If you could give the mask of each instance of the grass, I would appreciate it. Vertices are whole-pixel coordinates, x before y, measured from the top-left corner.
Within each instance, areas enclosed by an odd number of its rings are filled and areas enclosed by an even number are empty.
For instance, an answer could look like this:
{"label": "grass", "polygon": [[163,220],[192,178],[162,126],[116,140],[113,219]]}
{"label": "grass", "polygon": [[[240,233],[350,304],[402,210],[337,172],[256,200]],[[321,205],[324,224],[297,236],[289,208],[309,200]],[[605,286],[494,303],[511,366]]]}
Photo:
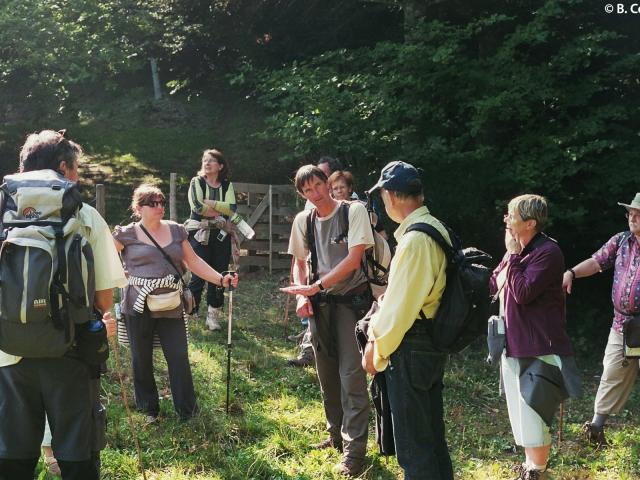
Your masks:
{"label": "grass", "polygon": [[[288,332],[283,328],[284,298],[277,291],[276,278],[244,279],[234,297],[234,330],[233,334],[231,415],[225,415],[226,331],[213,333],[204,330],[201,321],[191,325],[190,357],[201,414],[187,422],[180,422],[174,412],[169,392],[166,364],[160,353],[156,352],[157,379],[161,397],[161,419],[157,424],[145,425],[143,414],[133,412],[135,429],[133,434],[128,425],[113,355],[110,361],[110,372],[103,380],[104,403],[108,406],[108,446],[102,455],[104,479],[114,480],[143,478],[137,468],[134,433],[139,438],[147,479],[173,479],[274,479],[293,480],[338,478],[331,467],[341,459],[336,451],[314,451],[307,446],[324,438],[324,416],[314,368],[294,369],[285,365],[285,359],[295,353],[291,343],[284,341],[285,335],[299,329],[296,317],[292,315]],[[511,467],[522,459],[522,453],[505,453],[513,444],[504,400],[499,397],[497,371],[484,365],[482,344],[452,358],[446,370],[445,404],[448,439],[457,479],[512,479]],[[595,450],[579,441],[580,425],[590,417],[600,368],[598,358],[585,359],[580,356],[578,360],[584,371],[585,393],[581,399],[566,403],[564,439],[559,447],[555,433],[550,463],[553,479],[640,479],[640,427],[637,416],[640,399],[636,390],[623,414],[611,421],[607,433],[611,444],[609,448]],[[372,429],[369,441],[367,471],[361,478],[382,480],[402,477],[395,458],[379,457]],[[129,354],[120,349],[119,358],[129,404],[133,410]]]}

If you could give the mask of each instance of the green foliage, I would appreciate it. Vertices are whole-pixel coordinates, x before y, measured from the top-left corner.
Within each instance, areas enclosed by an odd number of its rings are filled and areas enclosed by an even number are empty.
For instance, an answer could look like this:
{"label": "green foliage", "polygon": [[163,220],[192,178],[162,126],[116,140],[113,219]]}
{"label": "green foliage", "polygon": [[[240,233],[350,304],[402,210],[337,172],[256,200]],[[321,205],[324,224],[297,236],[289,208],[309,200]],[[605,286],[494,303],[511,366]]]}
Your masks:
{"label": "green foliage", "polygon": [[532,191],[546,195],[551,203],[552,233],[584,253],[594,240],[573,239],[572,231],[590,231],[602,243],[614,227],[592,211],[614,211],[616,199],[629,197],[637,188],[629,174],[640,152],[637,112],[639,98],[637,38],[629,38],[601,20],[605,17],[588,2],[577,0],[548,0],[533,11],[530,2],[518,1],[499,9],[488,2],[467,16],[453,16],[454,6],[416,27],[405,43],[381,43],[372,48],[334,51],[272,71],[254,70],[248,65],[236,80],[254,85],[262,102],[273,111],[265,135],[278,137],[292,146],[292,155],[302,156],[317,152],[332,152],[346,159],[360,175],[379,168],[391,159],[403,159],[424,168],[427,198],[437,214],[457,228],[468,242],[492,239],[492,251],[501,251],[501,238],[496,233],[506,200],[518,193]]}
{"label": "green foliage", "polygon": [[51,113],[64,108],[73,90],[90,84],[93,89],[113,88],[118,76],[142,68],[148,61],[148,57],[163,57],[181,49],[186,27],[173,10],[173,3],[165,0],[108,0],[58,0],[54,1],[34,0],[7,0],[0,8],[0,96],[7,104],[2,112],[11,119],[12,113],[23,120],[26,116],[22,109],[29,109],[34,117]]}

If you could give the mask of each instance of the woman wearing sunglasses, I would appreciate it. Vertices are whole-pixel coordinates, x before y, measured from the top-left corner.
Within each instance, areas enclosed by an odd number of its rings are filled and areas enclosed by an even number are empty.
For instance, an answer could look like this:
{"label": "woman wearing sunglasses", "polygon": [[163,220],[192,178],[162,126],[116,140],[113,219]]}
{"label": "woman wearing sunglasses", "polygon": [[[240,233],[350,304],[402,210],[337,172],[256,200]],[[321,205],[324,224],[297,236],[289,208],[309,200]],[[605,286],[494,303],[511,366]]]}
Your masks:
{"label": "woman wearing sunglasses", "polygon": [[140,221],[122,227],[118,226],[113,234],[115,244],[122,257],[129,283],[124,292],[122,306],[132,356],[135,397],[137,408],[146,414],[148,423],[155,421],[159,413],[159,397],[153,373],[153,351],[154,337],[159,341],[168,365],[169,377],[174,406],[181,419],[188,419],[197,411],[197,407],[187,349],[187,332],[181,294],[183,285],[178,274],[182,275],[187,268],[200,277],[222,288],[237,284],[237,277],[229,275],[224,276],[210,266],[195,253],[188,240],[188,233],[182,225],[163,219],[165,211],[165,197],[160,188],[144,183],[134,191],[131,205],[132,215]]}

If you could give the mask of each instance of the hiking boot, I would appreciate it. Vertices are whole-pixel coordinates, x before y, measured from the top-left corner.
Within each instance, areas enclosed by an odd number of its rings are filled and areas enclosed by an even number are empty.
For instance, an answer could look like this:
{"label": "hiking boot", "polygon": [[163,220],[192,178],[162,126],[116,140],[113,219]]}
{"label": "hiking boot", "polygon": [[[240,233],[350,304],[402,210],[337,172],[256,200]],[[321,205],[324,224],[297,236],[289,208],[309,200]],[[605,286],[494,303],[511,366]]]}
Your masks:
{"label": "hiking boot", "polygon": [[215,308],[209,305],[208,309],[206,321],[206,325],[210,331],[214,331],[221,330],[221,326],[217,320],[222,317],[223,313],[222,308]]}
{"label": "hiking boot", "polygon": [[520,463],[520,464],[515,465],[512,469],[513,473],[517,475],[516,479],[514,480],[520,480],[527,470],[527,468],[525,464]]}
{"label": "hiking boot", "polygon": [[157,416],[149,414],[145,416],[145,423],[148,424],[152,424],[157,422],[158,420],[158,416]]}
{"label": "hiking boot", "polygon": [[296,358],[291,358],[287,360],[287,364],[290,366],[298,367],[302,367],[313,366],[314,364],[313,358],[312,358],[308,356],[300,356]]}
{"label": "hiking boot", "polygon": [[582,426],[581,432],[582,436],[590,443],[598,447],[605,446],[607,445],[607,443],[604,432],[604,427],[597,427],[588,421]]}
{"label": "hiking boot", "polygon": [[343,452],[342,439],[336,440],[330,437],[320,442],[310,446],[314,449],[323,449],[334,448],[340,452]]}
{"label": "hiking boot", "polygon": [[289,335],[287,338],[287,340],[295,343],[298,344],[300,343],[306,332],[306,330],[304,330],[298,334],[294,335]]}
{"label": "hiking boot", "polygon": [[523,473],[519,478],[521,480],[542,480],[546,478],[547,478],[546,471],[542,471],[534,469],[525,469]]}
{"label": "hiking boot", "polygon": [[347,477],[352,478],[359,476],[363,472],[364,468],[364,458],[358,458],[343,456],[342,460],[334,467],[334,471],[337,473]]}
{"label": "hiking boot", "polygon": [[56,458],[52,456],[45,456],[45,463],[47,467],[47,469],[50,475],[58,477],[62,476],[61,475],[61,471]]}

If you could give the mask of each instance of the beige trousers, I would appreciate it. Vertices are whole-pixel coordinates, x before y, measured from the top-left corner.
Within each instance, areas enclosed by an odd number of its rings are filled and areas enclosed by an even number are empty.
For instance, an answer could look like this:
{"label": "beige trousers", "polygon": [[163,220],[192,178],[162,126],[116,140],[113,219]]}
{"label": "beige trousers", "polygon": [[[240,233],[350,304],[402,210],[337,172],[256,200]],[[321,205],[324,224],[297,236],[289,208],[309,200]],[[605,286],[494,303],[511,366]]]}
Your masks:
{"label": "beige trousers", "polygon": [[603,371],[595,400],[594,411],[597,414],[616,414],[620,412],[626,403],[631,392],[637,376],[640,365],[640,359],[630,359],[625,362],[623,355],[623,335],[611,329],[604,355],[603,362]]}

